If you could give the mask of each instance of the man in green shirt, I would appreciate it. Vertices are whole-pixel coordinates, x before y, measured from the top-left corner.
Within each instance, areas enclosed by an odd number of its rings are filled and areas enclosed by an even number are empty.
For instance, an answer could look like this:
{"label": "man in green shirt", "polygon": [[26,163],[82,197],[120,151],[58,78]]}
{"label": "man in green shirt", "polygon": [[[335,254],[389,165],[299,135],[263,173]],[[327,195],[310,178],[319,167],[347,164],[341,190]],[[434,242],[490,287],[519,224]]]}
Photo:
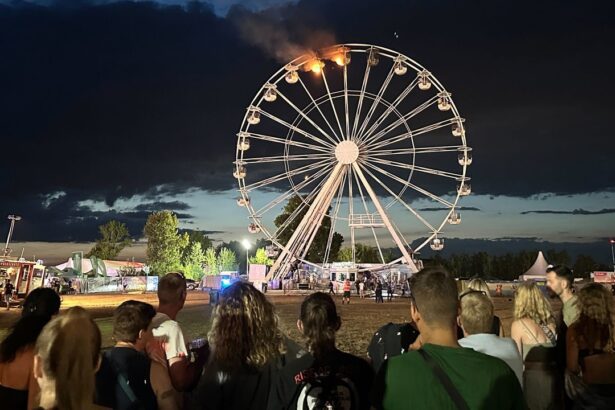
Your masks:
{"label": "man in green shirt", "polygon": [[[421,349],[428,354],[444,373],[469,409],[525,409],[526,405],[521,387],[517,378],[508,365],[500,359],[460,346],[457,341],[457,318],[459,314],[459,305],[456,282],[449,273],[441,268],[427,268],[412,277],[410,287],[412,292],[411,301],[411,316],[421,333],[412,348]],[[391,358],[383,364],[377,376],[372,396],[372,404],[377,409],[391,410],[414,409],[454,409],[459,408],[439,378],[418,351],[413,350],[405,354]]]}
{"label": "man in green shirt", "polygon": [[578,298],[572,292],[574,280],[574,275],[570,268],[564,265],[549,266],[546,272],[547,286],[559,297],[562,302],[562,312],[563,320],[567,327],[568,327],[578,319],[579,315]]}

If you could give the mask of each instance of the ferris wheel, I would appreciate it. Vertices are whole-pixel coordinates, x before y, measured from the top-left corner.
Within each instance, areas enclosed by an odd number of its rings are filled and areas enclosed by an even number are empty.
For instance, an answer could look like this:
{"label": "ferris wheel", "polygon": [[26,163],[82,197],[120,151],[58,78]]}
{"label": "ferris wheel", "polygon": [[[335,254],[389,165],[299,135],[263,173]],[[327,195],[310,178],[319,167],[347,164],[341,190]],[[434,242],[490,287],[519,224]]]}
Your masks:
{"label": "ferris wheel", "polygon": [[[233,176],[237,179],[240,193],[236,203],[247,209],[249,219],[248,232],[264,234],[280,251],[268,277],[275,278],[286,272],[294,261],[299,260],[324,267],[338,259],[331,251],[335,241],[334,231],[343,235],[349,262],[357,260],[357,243],[368,244],[376,248],[380,265],[407,263],[412,271],[417,270],[413,255],[428,245],[435,251],[444,247],[442,232],[446,224],[456,225],[461,222],[458,204],[460,197],[472,193],[466,168],[472,163],[472,149],[467,146],[464,121],[453,101],[451,93],[424,67],[401,53],[378,46],[362,44],[345,44],[331,47],[301,56],[281,68],[263,84],[247,109],[238,134]],[[309,250],[325,220],[329,218],[326,245],[318,260],[307,260]],[[275,219],[291,198],[298,204],[281,219]],[[386,250],[397,247],[401,256],[387,261]]]}

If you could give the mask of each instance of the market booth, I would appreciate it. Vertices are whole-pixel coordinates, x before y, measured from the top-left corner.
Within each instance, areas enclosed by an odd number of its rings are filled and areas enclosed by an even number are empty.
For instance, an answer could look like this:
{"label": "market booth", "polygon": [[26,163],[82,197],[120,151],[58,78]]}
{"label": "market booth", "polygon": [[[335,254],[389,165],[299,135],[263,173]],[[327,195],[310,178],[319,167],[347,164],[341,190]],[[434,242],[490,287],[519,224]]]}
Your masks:
{"label": "market booth", "polygon": [[32,261],[9,259],[0,259],[0,286],[3,287],[6,279],[10,279],[16,290],[18,297],[24,297],[32,290],[38,287],[42,286],[45,267],[37,262]]}

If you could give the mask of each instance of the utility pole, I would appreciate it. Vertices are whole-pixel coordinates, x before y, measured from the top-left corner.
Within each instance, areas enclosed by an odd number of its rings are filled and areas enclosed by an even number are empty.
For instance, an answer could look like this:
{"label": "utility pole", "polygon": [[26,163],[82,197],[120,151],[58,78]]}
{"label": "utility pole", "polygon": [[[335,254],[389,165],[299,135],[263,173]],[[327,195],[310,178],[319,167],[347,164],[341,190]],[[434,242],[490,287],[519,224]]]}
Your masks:
{"label": "utility pole", "polygon": [[21,217],[16,215],[9,215],[8,218],[11,221],[9,231],[7,237],[7,239],[4,250],[4,255],[2,256],[8,257],[11,251],[9,247],[10,242],[14,229],[15,222],[21,220]]}

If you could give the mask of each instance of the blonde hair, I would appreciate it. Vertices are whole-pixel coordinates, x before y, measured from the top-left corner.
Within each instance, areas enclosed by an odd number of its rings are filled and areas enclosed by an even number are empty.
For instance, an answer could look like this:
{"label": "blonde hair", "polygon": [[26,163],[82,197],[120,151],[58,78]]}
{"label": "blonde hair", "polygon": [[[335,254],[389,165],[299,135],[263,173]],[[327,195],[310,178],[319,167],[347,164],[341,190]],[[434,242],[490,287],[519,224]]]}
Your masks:
{"label": "blonde hair", "polygon": [[467,289],[470,289],[476,291],[480,291],[485,292],[486,296],[491,300],[490,290],[489,289],[488,285],[483,279],[479,278],[473,278],[475,279],[471,279],[467,286]]}
{"label": "blonde hair", "polygon": [[212,349],[212,356],[215,363],[223,369],[232,371],[244,366],[255,368],[260,368],[269,363],[284,352],[284,338],[278,326],[278,319],[273,306],[262,293],[246,282],[237,282],[225,289],[218,305],[213,312],[213,320],[211,329],[207,336]]}
{"label": "blonde hair", "polygon": [[484,333],[489,333],[493,325],[494,313],[494,308],[493,304],[487,295],[482,291],[469,290],[464,293],[460,296],[461,312],[460,318],[464,331],[470,335]]}
{"label": "blonde hair", "polygon": [[101,342],[101,335],[97,326],[83,308],[72,308],[65,314],[54,319],[47,324],[41,333],[36,344],[36,353],[40,358],[43,372],[45,376],[53,380],[55,385],[55,407],[64,410],[79,410],[91,408],[94,397],[95,385],[95,372],[99,362]]}
{"label": "blonde hair", "polygon": [[551,325],[555,325],[555,321],[550,304],[538,287],[534,281],[525,281],[517,289],[515,295],[513,313],[514,320],[519,320],[525,318],[529,318],[538,324],[547,326]]}
{"label": "blonde hair", "polygon": [[592,283],[581,289],[578,293],[578,297],[580,313],[577,321],[572,326],[576,329],[577,340],[581,339],[586,342],[588,349],[594,349],[598,343],[600,348],[607,351],[612,352],[614,348],[614,326],[615,310],[613,306],[613,298],[610,292],[600,284]]}

